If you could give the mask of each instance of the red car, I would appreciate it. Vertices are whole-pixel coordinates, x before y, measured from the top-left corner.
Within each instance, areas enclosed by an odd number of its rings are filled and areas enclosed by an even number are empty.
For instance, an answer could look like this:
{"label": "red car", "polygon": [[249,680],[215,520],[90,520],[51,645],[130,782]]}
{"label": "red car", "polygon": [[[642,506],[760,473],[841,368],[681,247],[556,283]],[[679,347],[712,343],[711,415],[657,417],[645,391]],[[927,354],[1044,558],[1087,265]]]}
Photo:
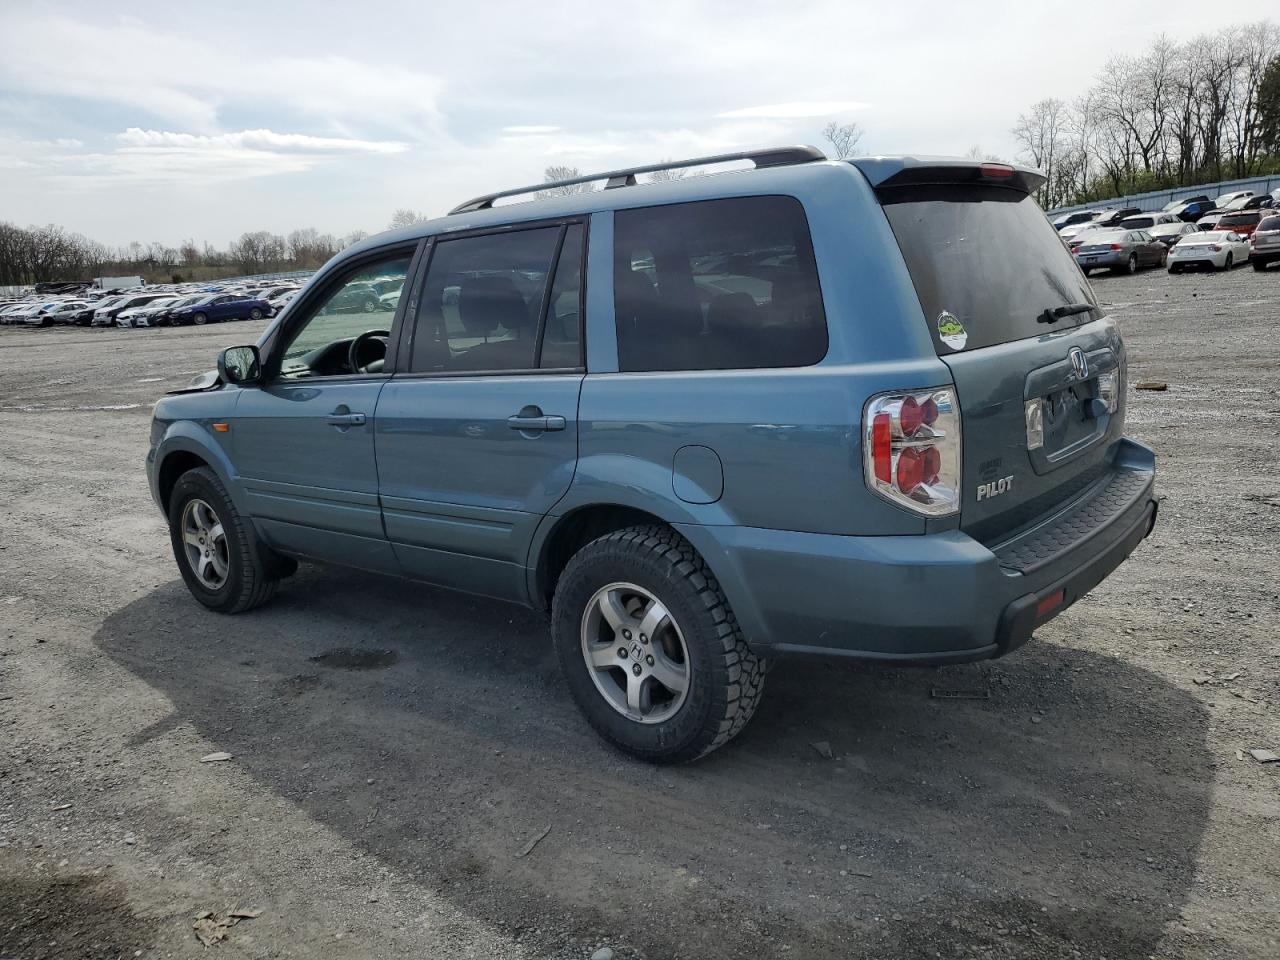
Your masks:
{"label": "red car", "polygon": [[1244,237],[1248,237],[1252,235],[1263,217],[1263,213],[1256,209],[1245,211],[1227,213],[1218,221],[1216,229],[1232,231]]}

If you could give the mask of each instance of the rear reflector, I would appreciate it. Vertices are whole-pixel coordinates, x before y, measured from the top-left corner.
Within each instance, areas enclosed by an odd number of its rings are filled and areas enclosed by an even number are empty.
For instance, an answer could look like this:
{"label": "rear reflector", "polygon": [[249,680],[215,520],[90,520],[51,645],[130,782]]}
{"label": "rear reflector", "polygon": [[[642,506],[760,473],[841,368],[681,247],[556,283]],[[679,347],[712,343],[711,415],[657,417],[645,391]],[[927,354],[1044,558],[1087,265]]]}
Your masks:
{"label": "rear reflector", "polygon": [[1048,595],[1040,600],[1037,605],[1037,617],[1043,617],[1062,606],[1065,598],[1065,590],[1058,590],[1053,593]]}

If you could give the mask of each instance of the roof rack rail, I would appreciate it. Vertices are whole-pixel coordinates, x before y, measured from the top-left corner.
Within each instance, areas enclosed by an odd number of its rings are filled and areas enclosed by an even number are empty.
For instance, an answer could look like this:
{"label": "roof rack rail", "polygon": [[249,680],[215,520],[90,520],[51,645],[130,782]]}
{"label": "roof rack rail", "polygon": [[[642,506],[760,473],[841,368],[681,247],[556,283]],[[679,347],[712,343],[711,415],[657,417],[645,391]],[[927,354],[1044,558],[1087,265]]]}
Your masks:
{"label": "roof rack rail", "polygon": [[637,185],[636,175],[660,171],[693,167],[735,161],[750,160],[759,168],[800,164],[828,159],[822,151],[812,146],[792,146],[764,149],[671,161],[593,174],[500,191],[472,199],[450,210],[449,215],[490,209],[496,200],[514,196],[606,179],[606,189]]}

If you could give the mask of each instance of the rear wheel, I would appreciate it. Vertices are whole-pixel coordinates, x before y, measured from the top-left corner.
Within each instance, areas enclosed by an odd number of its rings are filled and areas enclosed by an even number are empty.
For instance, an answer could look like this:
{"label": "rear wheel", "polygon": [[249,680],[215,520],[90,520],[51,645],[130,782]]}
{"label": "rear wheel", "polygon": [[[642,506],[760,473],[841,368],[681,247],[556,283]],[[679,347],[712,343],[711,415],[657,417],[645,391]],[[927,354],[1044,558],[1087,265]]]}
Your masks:
{"label": "rear wheel", "polygon": [[1229,251],[1228,251],[1225,258],[1223,268],[1224,271],[1228,271],[1232,269],[1233,263],[1233,254]]}
{"label": "rear wheel", "polygon": [[182,576],[194,598],[208,608],[222,613],[240,613],[265,603],[275,592],[277,577],[287,574],[288,566],[260,543],[249,522],[239,515],[217,475],[206,466],[187,471],[178,479],[171,494],[168,512],[172,547]]}
{"label": "rear wheel", "polygon": [[575,700],[599,735],[633,756],[657,763],[690,761],[721,747],[741,731],[756,709],[764,683],[764,662],[749,649],[719,584],[692,546],[669,527],[630,527],[592,541],[572,558],[557,583],[553,604],[553,639],[565,678]]}
{"label": "rear wheel", "polygon": [[1126,264],[1126,272],[1130,275],[1136,274],[1138,270],[1138,258],[1136,253],[1130,255]]}

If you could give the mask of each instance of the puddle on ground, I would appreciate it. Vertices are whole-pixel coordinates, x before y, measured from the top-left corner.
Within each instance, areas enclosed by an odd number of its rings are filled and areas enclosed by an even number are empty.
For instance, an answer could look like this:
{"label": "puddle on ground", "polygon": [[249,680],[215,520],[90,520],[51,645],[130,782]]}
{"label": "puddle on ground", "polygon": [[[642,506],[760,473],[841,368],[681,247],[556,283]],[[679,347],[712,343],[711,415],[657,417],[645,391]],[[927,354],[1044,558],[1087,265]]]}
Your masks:
{"label": "puddle on ground", "polygon": [[387,668],[398,661],[398,654],[395,650],[354,648],[337,648],[310,658],[310,661],[327,667],[350,670],[365,670]]}

